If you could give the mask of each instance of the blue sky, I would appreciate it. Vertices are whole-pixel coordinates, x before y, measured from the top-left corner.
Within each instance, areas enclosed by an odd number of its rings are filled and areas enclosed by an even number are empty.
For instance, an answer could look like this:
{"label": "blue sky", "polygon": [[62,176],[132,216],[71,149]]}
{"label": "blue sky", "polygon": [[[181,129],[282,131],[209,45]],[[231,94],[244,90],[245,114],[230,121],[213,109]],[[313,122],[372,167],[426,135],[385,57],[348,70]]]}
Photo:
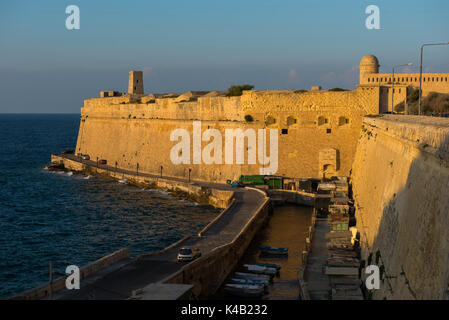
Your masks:
{"label": "blue sky", "polygon": [[[364,54],[373,53],[380,59],[381,71],[390,72],[392,65],[413,62],[412,72],[417,69],[420,43],[449,41],[449,0],[414,1],[410,0],[381,1],[343,0],[256,0],[226,0],[105,1],[53,0],[43,1],[1,0],[0,8],[0,112],[78,112],[85,99],[97,96],[101,90],[127,91],[128,70],[145,70],[145,92],[181,92],[189,90],[223,90],[233,84],[251,83],[258,89],[304,89],[316,84],[327,88],[336,87],[353,88],[358,80],[358,63]],[[425,70],[435,72],[449,72],[449,46],[425,48]],[[381,30],[369,30],[365,28],[365,8],[372,4],[379,6]],[[80,30],[67,30],[65,7],[74,4],[80,7]]]}

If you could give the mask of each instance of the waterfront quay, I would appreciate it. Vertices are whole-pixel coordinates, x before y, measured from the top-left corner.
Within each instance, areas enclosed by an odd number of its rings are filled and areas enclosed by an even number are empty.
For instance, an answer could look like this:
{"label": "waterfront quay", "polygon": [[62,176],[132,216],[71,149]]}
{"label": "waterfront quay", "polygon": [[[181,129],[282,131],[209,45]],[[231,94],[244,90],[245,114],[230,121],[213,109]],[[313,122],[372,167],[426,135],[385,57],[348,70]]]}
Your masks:
{"label": "waterfront quay", "polygon": [[[154,253],[144,254],[134,258],[122,253],[118,261],[112,258],[110,265],[103,265],[101,269],[84,277],[81,281],[79,290],[68,290],[63,288],[59,291],[55,288],[50,289],[48,284],[12,297],[18,299],[48,299],[51,292],[51,299],[122,299],[145,298],[145,294],[155,298],[165,298],[143,289],[157,283],[181,284],[185,283],[193,285],[192,294],[197,297],[206,297],[215,292],[235,266],[261,225],[266,221],[271,210],[271,205],[268,198],[263,191],[250,188],[233,188],[228,185],[188,180],[127,171],[106,165],[98,165],[94,161],[84,160],[71,154],[52,155],[52,162],[62,164],[66,170],[84,171],[121,179],[125,178],[128,182],[143,186],[147,184],[153,187],[159,183],[175,186],[174,191],[181,189],[185,191],[189,189],[200,192],[206,191],[214,198],[212,202],[218,203],[227,202],[228,206],[224,208],[223,212],[198,234],[188,236],[164,250]],[[202,256],[191,263],[179,263],[176,258],[180,246],[194,246],[200,248]],[[232,199],[217,199],[231,194]],[[179,298],[169,294],[168,298]]]}

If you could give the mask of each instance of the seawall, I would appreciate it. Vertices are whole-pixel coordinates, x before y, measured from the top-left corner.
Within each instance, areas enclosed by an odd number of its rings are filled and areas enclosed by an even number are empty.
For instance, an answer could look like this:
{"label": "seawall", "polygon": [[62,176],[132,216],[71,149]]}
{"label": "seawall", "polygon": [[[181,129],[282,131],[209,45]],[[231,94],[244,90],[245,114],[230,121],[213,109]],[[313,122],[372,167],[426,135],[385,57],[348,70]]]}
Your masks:
{"label": "seawall", "polygon": [[352,169],[352,180],[356,211],[357,224],[361,237],[362,258],[369,264],[377,264],[380,268],[382,275],[380,290],[374,290],[373,299],[447,299],[449,268],[449,120],[443,118],[383,115],[385,116],[365,117]]}
{"label": "seawall", "polygon": [[223,209],[228,207],[231,203],[234,193],[228,190],[220,190],[212,186],[208,187],[201,186],[194,183],[175,179],[167,179],[163,177],[142,174],[137,176],[135,172],[128,172],[121,170],[115,170],[115,168],[109,168],[99,165],[97,168],[95,163],[91,161],[82,161],[72,155],[67,155],[63,156],[57,155],[51,155],[51,163],[63,164],[65,169],[88,174],[94,174],[102,176],[106,178],[121,179],[126,179],[127,183],[133,184],[138,186],[163,189],[177,193],[179,195],[204,204],[209,204],[215,207]]}
{"label": "seawall", "polygon": [[[87,265],[80,268],[80,280],[82,280],[92,276],[114,265],[116,265],[122,262],[125,263],[129,261],[130,255],[129,249],[125,248],[122,248]],[[49,297],[51,292],[49,284],[45,284],[38,287],[34,288],[8,298],[11,300],[37,300]],[[52,283],[52,293],[55,293],[66,288],[66,276],[55,279]]]}

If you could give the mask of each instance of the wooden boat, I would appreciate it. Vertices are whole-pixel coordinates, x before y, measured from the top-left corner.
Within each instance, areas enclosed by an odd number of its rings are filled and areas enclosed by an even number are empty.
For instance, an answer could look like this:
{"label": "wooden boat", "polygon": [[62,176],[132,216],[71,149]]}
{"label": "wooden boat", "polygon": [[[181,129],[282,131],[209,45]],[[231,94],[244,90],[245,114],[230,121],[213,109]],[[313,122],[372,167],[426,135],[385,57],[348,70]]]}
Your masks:
{"label": "wooden boat", "polygon": [[274,268],[279,271],[281,268],[281,266],[277,264],[263,263],[257,263],[255,264],[261,266],[265,267]]}
{"label": "wooden boat", "polygon": [[261,274],[249,273],[239,272],[235,272],[235,278],[240,278],[253,279],[269,281],[271,280],[271,277],[267,275]]}
{"label": "wooden boat", "polygon": [[226,284],[224,288],[225,292],[226,292],[232,295],[242,297],[250,297],[259,298],[263,296],[264,292],[264,286],[262,285],[252,285],[230,284]]}
{"label": "wooden boat", "polygon": [[288,255],[288,248],[281,248],[277,247],[263,246],[258,246],[262,253],[268,254],[283,255]]}
{"label": "wooden boat", "polygon": [[278,272],[278,270],[274,268],[271,268],[257,265],[253,264],[244,264],[244,267],[250,272],[258,274],[263,274],[268,275],[272,277],[276,275]]}

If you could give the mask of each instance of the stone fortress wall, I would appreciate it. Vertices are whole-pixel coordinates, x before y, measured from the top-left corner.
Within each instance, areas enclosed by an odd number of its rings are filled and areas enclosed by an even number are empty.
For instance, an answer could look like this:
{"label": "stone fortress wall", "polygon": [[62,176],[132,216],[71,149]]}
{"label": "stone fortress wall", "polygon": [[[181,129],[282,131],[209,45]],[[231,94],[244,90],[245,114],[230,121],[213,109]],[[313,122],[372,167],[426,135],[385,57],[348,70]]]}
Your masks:
{"label": "stone fortress wall", "polygon": [[[260,174],[261,160],[254,164],[248,164],[248,150],[246,150],[244,164],[236,164],[235,151],[233,164],[225,164],[225,151],[223,146],[222,164],[184,164],[174,165],[169,158],[171,149],[178,142],[170,140],[171,131],[178,129],[187,129],[193,136],[193,120],[201,121],[202,133],[209,128],[218,129],[225,140],[226,129],[271,129],[277,129],[278,147],[278,171],[274,174],[298,177],[320,177],[324,174],[329,175],[348,175],[364,115],[378,112],[378,89],[362,86],[356,90],[344,92],[245,91],[241,97],[212,96],[197,96],[190,92],[175,98],[154,97],[126,95],[115,97],[97,98],[86,100],[81,112],[81,120],[76,152],[90,155],[91,159],[107,159],[108,164],[132,170],[137,169],[137,163],[141,172],[159,173],[161,165],[164,175],[187,177],[189,170],[193,179],[223,182],[237,177],[241,174]],[[270,156],[269,142],[272,132],[266,131],[266,154]],[[244,116],[251,116],[253,121],[247,122]],[[202,149],[210,142],[202,141]]]}
{"label": "stone fortress wall", "polygon": [[[92,159],[107,159],[109,164],[116,164],[122,168],[139,170],[150,173],[158,173],[162,170],[165,175],[187,177],[190,170],[191,178],[212,181],[224,181],[235,178],[242,174],[273,173],[268,169],[260,172],[261,163],[248,164],[248,153],[255,150],[245,150],[245,160],[243,164],[237,162],[234,155],[233,164],[225,164],[225,149],[223,145],[221,161],[207,166],[202,162],[193,164],[193,146],[191,142],[191,163],[174,165],[170,159],[170,151],[177,142],[170,140],[171,131],[178,129],[187,129],[193,136],[193,121],[201,121],[201,132],[210,129],[219,129],[224,144],[226,129],[255,129],[268,129],[260,146],[266,144],[266,154],[269,155],[270,129],[278,129],[278,169],[274,174],[295,177],[317,177],[349,174],[363,117],[369,114],[377,114],[390,109],[391,99],[384,84],[384,74],[378,74],[379,66],[377,58],[368,54],[360,61],[360,74],[361,84],[354,90],[340,92],[321,90],[302,91],[284,90],[244,91],[243,96],[227,97],[223,91],[203,92],[191,91],[181,94],[144,94],[142,71],[130,71],[128,94],[111,91],[101,93],[101,97],[85,100],[81,113],[81,121],[76,152],[90,155]],[[425,90],[438,90],[445,93],[448,88],[445,74],[438,74],[438,85],[431,86],[425,81]],[[407,83],[396,85],[395,104],[406,99]],[[412,80],[411,75],[397,74],[399,81],[403,78]],[[436,80],[437,75],[425,74],[425,78]],[[211,141],[201,142],[202,150]],[[381,81],[372,83],[374,78]],[[250,115],[252,121],[246,121]]]}
{"label": "stone fortress wall", "polygon": [[373,299],[449,299],[449,228],[449,199],[448,195],[449,179],[449,119],[430,117],[387,115],[365,118],[352,169],[353,192],[356,205],[357,226],[361,236],[362,259],[368,261],[371,254],[371,263],[385,269],[379,290],[374,290]]}

